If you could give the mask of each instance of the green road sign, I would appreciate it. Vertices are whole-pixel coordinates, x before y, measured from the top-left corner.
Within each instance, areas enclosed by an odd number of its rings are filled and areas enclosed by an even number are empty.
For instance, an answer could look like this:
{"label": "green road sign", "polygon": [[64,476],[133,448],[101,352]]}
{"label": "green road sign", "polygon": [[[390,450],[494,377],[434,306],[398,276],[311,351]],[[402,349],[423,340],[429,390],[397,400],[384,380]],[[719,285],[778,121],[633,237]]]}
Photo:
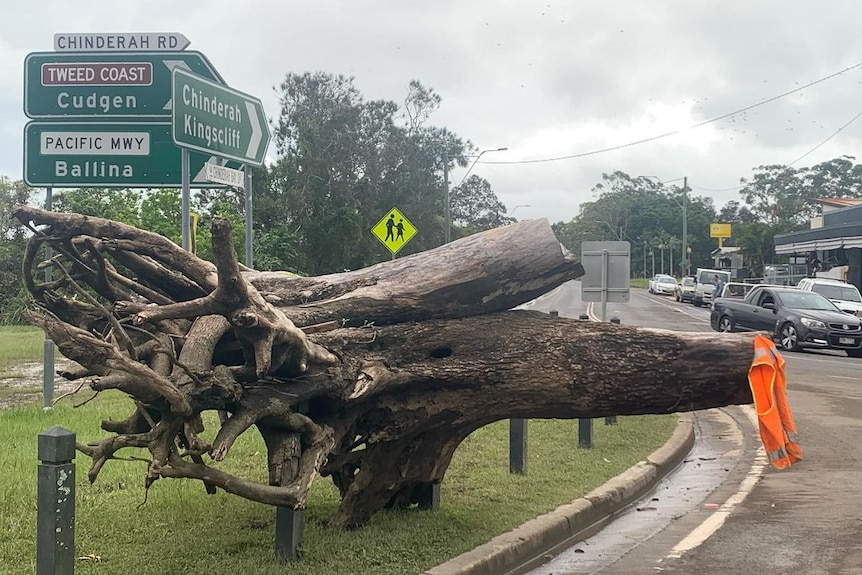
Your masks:
{"label": "green road sign", "polygon": [[171,70],[184,69],[224,84],[224,80],[202,53],[191,51],[177,52],[146,52],[92,53],[51,52],[31,53],[25,59],[24,92],[24,113],[32,119],[71,119],[75,120],[98,119],[167,119],[171,114]]}
{"label": "green road sign", "polygon": [[254,97],[224,86],[177,67],[173,71],[173,108],[172,112],[173,140],[177,146],[206,153],[210,153],[248,164],[262,166],[270,140],[270,133],[261,101]]}
{"label": "green road sign", "polygon": [[409,242],[416,234],[417,230],[397,208],[392,208],[371,230],[374,236],[388,249],[392,252],[393,256]]}
{"label": "green road sign", "polygon": [[[180,187],[182,183],[181,160],[181,149],[174,145],[171,134],[171,123],[131,122],[126,123],[108,122],[30,122],[25,126],[24,151],[24,179],[29,186],[40,187]],[[221,187],[207,181],[205,163],[215,163],[221,160],[208,154],[191,153],[190,158],[191,187]]]}

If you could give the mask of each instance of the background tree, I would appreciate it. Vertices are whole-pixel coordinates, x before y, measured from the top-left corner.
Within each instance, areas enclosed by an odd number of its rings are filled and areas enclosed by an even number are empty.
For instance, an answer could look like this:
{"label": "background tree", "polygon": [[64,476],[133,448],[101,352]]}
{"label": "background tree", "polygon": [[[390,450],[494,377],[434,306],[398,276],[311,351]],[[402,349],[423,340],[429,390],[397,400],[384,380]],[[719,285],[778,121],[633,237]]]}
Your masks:
{"label": "background tree", "polygon": [[516,220],[506,215],[506,207],[497,197],[492,190],[489,181],[476,175],[472,175],[451,191],[451,217],[453,225],[460,228],[460,235],[464,235],[494,228]]}
{"label": "background tree", "polygon": [[0,177],[0,311],[0,323],[5,325],[22,323],[21,311],[30,299],[23,286],[20,261],[24,254],[28,238],[27,229],[19,222],[12,217],[12,211],[15,205],[28,203],[33,195],[33,190],[20,181],[12,181],[5,177]]}

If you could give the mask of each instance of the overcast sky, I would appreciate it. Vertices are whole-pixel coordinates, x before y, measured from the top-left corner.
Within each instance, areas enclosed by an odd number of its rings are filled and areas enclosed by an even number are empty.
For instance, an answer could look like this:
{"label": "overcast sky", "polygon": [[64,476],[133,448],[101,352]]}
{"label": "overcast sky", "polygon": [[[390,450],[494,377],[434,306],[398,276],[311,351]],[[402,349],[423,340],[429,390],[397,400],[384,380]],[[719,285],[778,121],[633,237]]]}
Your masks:
{"label": "overcast sky", "polygon": [[[485,177],[513,215],[520,219],[546,217],[552,222],[571,220],[606,171],[653,176],[668,181],[687,176],[693,195],[711,196],[717,208],[738,197],[739,177],[750,177],[754,167],[769,164],[807,166],[843,155],[858,155],[862,120],[862,68],[862,36],[858,1],[838,0],[827,2],[763,0],[738,1],[495,1],[316,0],[174,1],[31,0],[4,4],[0,32],[0,175],[22,178],[23,62],[29,52],[52,50],[55,32],[180,32],[192,42],[189,48],[207,56],[231,87],[260,97],[270,117],[279,112],[273,87],[289,72],[321,71],[352,76],[365,98],[403,102],[409,81],[416,79],[442,96],[442,107],[429,121],[472,141],[480,149],[507,147],[508,151],[485,154],[472,172]],[[456,185],[465,171],[458,170],[450,178]],[[747,108],[745,112],[696,126]],[[634,144],[678,130],[676,134]]]}

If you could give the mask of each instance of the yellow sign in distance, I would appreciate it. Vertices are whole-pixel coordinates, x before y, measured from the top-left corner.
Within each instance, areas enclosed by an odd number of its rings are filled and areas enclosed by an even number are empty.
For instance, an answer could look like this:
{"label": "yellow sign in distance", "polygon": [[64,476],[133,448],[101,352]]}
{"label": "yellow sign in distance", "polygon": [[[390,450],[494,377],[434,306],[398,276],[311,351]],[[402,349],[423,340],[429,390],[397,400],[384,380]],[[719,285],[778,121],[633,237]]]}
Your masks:
{"label": "yellow sign in distance", "polygon": [[729,238],[732,236],[730,223],[710,223],[710,237],[715,238]]}
{"label": "yellow sign in distance", "polygon": [[374,235],[390,250],[392,254],[396,254],[400,249],[416,235],[417,230],[397,208],[392,208],[371,230]]}

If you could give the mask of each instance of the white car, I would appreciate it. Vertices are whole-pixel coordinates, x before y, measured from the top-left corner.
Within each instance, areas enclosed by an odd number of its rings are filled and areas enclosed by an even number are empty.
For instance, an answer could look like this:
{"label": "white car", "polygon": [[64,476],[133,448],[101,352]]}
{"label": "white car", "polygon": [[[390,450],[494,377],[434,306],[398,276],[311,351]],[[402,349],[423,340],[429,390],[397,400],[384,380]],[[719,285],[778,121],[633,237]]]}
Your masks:
{"label": "white car", "polygon": [[659,279],[664,277],[666,278],[670,278],[675,280],[672,276],[665,274],[660,273],[653,276],[649,281],[648,285],[648,289],[649,293],[656,293],[656,287]]}
{"label": "white car", "polygon": [[677,287],[677,283],[676,279],[670,276],[661,276],[656,281],[652,292],[658,295],[674,295]]}
{"label": "white car", "polygon": [[800,281],[797,286],[800,290],[817,292],[831,300],[838,308],[847,313],[853,314],[857,316],[862,316],[862,297],[858,288],[854,285],[840,280],[814,277],[816,278],[805,278]]}

